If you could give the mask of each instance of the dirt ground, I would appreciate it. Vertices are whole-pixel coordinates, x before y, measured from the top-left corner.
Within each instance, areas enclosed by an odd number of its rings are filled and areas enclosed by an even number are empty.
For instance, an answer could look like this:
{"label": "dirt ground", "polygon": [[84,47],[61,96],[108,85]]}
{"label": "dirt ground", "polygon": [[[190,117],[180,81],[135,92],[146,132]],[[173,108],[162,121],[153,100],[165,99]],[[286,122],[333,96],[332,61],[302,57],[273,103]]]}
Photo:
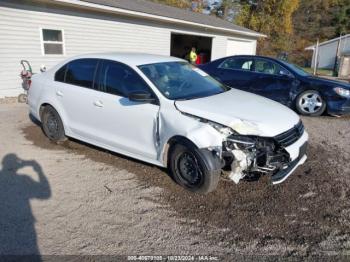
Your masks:
{"label": "dirt ground", "polygon": [[[82,255],[101,254],[114,255],[118,254],[215,255],[229,262],[233,256],[282,256],[289,257],[322,255],[327,256],[350,255],[350,117],[336,118],[332,117],[302,118],[310,137],[307,163],[298,169],[287,181],[279,185],[272,186],[267,176],[256,182],[242,182],[238,185],[222,180],[216,191],[204,196],[187,192],[175,184],[169,177],[166,170],[115,154],[75,141],[70,140],[60,145],[53,144],[44,136],[39,127],[29,120],[26,105],[4,104],[0,106],[0,158],[2,162],[0,181],[0,223],[3,228],[0,237],[0,254],[69,254]],[[27,180],[24,184],[11,178],[19,175],[30,178],[42,187],[35,185],[38,193],[33,195]],[[22,162],[17,159],[34,160],[30,162]]]}

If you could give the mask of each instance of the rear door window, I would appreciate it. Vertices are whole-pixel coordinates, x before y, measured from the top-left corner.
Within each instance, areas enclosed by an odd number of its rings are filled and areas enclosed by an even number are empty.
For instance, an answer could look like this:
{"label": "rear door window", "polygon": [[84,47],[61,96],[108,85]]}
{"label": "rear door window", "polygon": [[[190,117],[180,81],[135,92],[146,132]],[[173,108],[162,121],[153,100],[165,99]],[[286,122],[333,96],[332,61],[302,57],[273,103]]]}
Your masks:
{"label": "rear door window", "polygon": [[255,72],[260,73],[268,74],[273,75],[291,75],[291,73],[287,70],[278,64],[274,62],[264,59],[256,59],[255,64]]}
{"label": "rear door window", "polygon": [[240,70],[249,71],[253,70],[254,60],[253,58],[237,57],[235,58],[229,58],[225,60],[219,66],[219,68],[223,69]]}
{"label": "rear door window", "polygon": [[98,59],[80,59],[70,62],[67,66],[67,68],[65,78],[65,83],[84,87],[89,88],[93,88],[94,79],[97,66],[98,62]]}
{"label": "rear door window", "polygon": [[131,68],[123,64],[117,62],[105,60],[103,61],[99,76],[99,83],[98,87],[100,91],[120,96],[127,97],[131,93],[137,91],[145,91],[150,92],[150,89],[143,79]]}

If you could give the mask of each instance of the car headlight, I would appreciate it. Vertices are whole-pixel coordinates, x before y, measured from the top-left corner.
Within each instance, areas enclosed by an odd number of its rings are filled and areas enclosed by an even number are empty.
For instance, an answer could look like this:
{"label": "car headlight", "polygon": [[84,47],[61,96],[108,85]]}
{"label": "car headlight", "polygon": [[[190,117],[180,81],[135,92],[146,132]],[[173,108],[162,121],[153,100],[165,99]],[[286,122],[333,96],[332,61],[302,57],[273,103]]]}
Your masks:
{"label": "car headlight", "polygon": [[340,87],[335,87],[333,90],[340,96],[348,98],[350,98],[350,90],[348,89],[347,89]]}

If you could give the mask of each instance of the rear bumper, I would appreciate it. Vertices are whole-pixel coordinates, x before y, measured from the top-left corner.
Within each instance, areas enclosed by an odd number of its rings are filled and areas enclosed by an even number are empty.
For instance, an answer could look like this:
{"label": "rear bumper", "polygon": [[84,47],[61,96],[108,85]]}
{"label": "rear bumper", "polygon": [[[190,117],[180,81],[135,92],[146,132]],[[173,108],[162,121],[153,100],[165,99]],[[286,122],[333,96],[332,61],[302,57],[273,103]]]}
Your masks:
{"label": "rear bumper", "polygon": [[307,158],[306,152],[308,143],[306,141],[300,148],[299,152],[299,156],[294,160],[285,168],[281,170],[271,177],[273,185],[281,183],[287,179],[297,168],[299,166],[305,163],[305,162]]}

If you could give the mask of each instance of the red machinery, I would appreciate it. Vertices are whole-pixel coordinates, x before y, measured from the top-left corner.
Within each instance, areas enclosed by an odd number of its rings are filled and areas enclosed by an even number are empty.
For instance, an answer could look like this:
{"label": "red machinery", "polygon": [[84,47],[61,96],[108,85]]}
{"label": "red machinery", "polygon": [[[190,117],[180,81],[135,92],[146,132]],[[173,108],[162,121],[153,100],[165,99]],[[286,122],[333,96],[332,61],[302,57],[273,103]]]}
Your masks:
{"label": "red machinery", "polygon": [[23,103],[27,101],[27,92],[29,89],[31,85],[31,78],[33,74],[31,65],[30,64],[27,60],[21,60],[20,63],[22,65],[23,69],[20,74],[20,76],[22,80],[22,88],[23,88],[25,92],[24,93],[19,95],[18,97],[18,101],[22,103]]}

